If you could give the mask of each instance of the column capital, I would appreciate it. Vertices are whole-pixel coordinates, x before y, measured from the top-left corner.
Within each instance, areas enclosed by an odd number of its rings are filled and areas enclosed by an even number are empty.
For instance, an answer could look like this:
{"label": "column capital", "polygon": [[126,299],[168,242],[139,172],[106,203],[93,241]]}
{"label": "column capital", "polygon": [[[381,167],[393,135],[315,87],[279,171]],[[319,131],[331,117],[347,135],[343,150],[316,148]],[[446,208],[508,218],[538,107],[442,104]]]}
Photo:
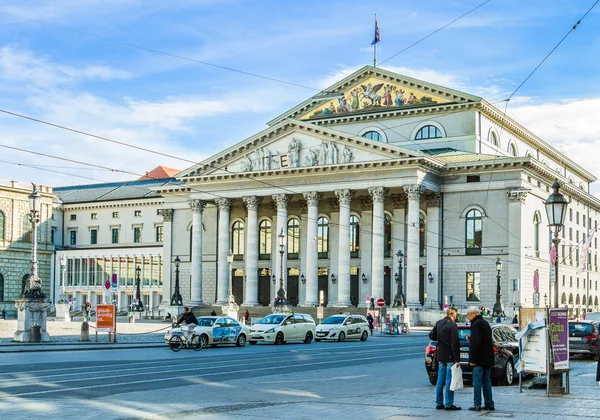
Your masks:
{"label": "column capital", "polygon": [[229,212],[231,208],[232,202],[232,200],[227,198],[217,198],[219,199],[215,199],[215,203],[216,203],[220,212],[223,211]]}
{"label": "column capital", "polygon": [[385,201],[385,197],[388,193],[388,189],[383,187],[374,187],[372,188],[368,188],[368,191],[372,199],[373,203],[384,203]]}
{"label": "column capital", "polygon": [[163,221],[166,222],[172,222],[173,218],[174,210],[172,209],[162,209],[161,208],[160,213],[163,217]]}
{"label": "column capital", "polygon": [[392,195],[392,205],[394,209],[405,209],[406,207],[407,202],[407,198],[406,194],[394,194],[396,195]]}
{"label": "column capital", "polygon": [[323,197],[323,194],[319,192],[306,192],[308,193],[303,193],[304,198],[309,206],[318,206],[320,201]]}
{"label": "column capital", "polygon": [[188,203],[193,212],[198,212],[202,213],[207,203],[205,201],[198,199],[191,199],[187,201],[189,202]]}
{"label": "column capital", "polygon": [[342,190],[338,190],[334,191],[335,194],[340,205],[350,205],[351,201],[355,194],[356,193],[352,190],[346,189]]}
{"label": "column capital", "polygon": [[527,191],[523,191],[519,189],[507,189],[506,192],[507,198],[509,203],[515,203],[526,204],[526,201],[528,193]]}
{"label": "column capital", "polygon": [[438,207],[440,206],[441,194],[436,192],[432,192],[430,193],[425,195],[425,198],[427,207]]}
{"label": "column capital", "polygon": [[425,190],[422,186],[421,184],[414,184],[412,185],[406,185],[405,184],[404,189],[407,195],[409,201],[419,201],[421,195]]}
{"label": "column capital", "polygon": [[243,197],[243,200],[245,204],[248,211],[252,210],[253,211],[257,211],[260,204],[262,200],[262,198],[255,196],[252,196],[248,197]]}
{"label": "column capital", "polygon": [[272,197],[274,202],[275,202],[277,209],[283,210],[287,209],[287,206],[290,200],[289,196],[285,194],[273,194]]}

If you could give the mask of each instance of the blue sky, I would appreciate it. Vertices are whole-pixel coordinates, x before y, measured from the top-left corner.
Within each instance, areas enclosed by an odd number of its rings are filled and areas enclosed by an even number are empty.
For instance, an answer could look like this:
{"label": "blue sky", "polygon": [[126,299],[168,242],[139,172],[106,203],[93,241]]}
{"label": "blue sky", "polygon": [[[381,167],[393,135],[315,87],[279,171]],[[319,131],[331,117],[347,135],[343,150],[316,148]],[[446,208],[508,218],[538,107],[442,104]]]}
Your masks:
{"label": "blue sky", "polygon": [[[14,112],[198,162],[266,128],[266,122],[332,83],[372,62],[373,15],[377,13],[382,41],[378,45],[378,58],[382,68],[481,96],[492,102],[507,98],[596,0],[493,0],[414,47],[383,63],[386,59],[483,2],[479,0],[449,1],[302,1],[182,0],[175,2],[147,0],[28,0],[4,0],[0,6],[0,109]],[[596,7],[512,99],[508,114],[600,177],[600,58],[600,6]],[[185,170],[191,163],[142,152],[0,113],[0,145],[17,147],[141,174],[160,164]],[[131,179],[134,175],[96,169],[0,147],[0,178],[34,182],[53,186]],[[299,87],[202,64],[174,56],[196,60],[305,86]],[[132,48],[131,43],[147,49]]]}

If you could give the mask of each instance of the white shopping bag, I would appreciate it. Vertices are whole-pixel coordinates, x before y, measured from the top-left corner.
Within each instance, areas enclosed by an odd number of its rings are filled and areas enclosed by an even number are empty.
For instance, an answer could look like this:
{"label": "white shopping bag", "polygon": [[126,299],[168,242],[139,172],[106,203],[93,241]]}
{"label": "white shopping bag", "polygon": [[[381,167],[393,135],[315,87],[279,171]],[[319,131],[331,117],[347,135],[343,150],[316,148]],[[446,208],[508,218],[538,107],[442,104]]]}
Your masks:
{"label": "white shopping bag", "polygon": [[462,370],[459,365],[458,367],[455,363],[451,368],[451,376],[452,376],[450,385],[450,389],[451,391],[455,391],[463,388],[464,387],[462,374]]}

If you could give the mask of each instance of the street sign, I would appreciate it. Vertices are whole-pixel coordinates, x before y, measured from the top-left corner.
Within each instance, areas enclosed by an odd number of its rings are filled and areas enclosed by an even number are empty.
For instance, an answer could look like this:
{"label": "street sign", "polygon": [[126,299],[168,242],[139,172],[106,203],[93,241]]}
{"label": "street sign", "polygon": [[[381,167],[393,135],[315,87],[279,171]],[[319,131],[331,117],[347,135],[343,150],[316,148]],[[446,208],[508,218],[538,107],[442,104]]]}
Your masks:
{"label": "street sign", "polygon": [[97,331],[102,331],[115,332],[115,305],[96,305],[96,327]]}
{"label": "street sign", "polygon": [[376,302],[377,306],[381,307],[385,306],[385,300],[382,298],[380,298],[376,300]]}
{"label": "street sign", "polygon": [[109,290],[111,286],[111,284],[109,280],[106,280],[105,284],[104,285],[106,290]]}
{"label": "street sign", "polygon": [[112,274],[111,278],[112,284],[112,286],[115,290],[118,286],[118,274],[114,273],[115,274]]}
{"label": "street sign", "polygon": [[369,295],[367,295],[366,298],[366,302],[367,304],[370,303],[371,296]]}
{"label": "street sign", "polygon": [[556,263],[557,253],[557,251],[555,245],[553,244],[551,248],[550,258],[551,266],[554,267]]}

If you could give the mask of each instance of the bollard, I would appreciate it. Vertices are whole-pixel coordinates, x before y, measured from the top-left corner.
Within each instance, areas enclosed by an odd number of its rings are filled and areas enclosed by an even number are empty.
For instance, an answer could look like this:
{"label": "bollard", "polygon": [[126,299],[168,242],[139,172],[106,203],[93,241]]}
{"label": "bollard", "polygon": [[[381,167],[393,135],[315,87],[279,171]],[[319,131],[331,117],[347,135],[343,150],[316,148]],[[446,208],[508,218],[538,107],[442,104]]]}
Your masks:
{"label": "bollard", "polygon": [[89,325],[87,321],[84,321],[81,325],[81,341],[89,341]]}
{"label": "bollard", "polygon": [[131,323],[135,323],[135,316],[132,312],[129,316],[129,322]]}
{"label": "bollard", "polygon": [[40,342],[41,340],[41,326],[37,324],[33,324],[31,327],[30,336],[30,342]]}

